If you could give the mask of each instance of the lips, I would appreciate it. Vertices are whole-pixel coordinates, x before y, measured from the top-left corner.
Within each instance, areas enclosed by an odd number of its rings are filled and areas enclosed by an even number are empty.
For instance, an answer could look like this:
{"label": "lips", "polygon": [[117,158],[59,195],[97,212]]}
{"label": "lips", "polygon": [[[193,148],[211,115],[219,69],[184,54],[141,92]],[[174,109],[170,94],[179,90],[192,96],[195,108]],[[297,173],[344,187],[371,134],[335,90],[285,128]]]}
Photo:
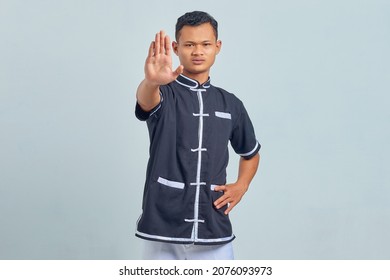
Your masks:
{"label": "lips", "polygon": [[206,61],[203,59],[192,59],[193,64],[198,65],[202,64]]}

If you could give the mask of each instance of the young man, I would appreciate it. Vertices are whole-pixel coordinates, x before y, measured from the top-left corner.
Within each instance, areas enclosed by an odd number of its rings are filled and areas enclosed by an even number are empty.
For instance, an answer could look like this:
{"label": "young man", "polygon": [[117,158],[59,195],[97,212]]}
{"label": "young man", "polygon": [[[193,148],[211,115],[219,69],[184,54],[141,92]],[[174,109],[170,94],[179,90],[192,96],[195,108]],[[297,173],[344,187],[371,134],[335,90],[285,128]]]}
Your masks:
{"label": "young man", "polygon": [[[144,192],[142,214],[137,224],[136,236],[145,239],[144,259],[233,259],[233,251],[231,242],[234,238],[228,213],[240,202],[257,170],[260,145],[256,139],[252,124],[242,102],[232,94],[220,88],[211,85],[209,77],[210,69],[221,49],[222,44],[218,37],[218,28],[216,20],[207,13],[195,11],[184,15],[179,18],[176,25],[176,42],[172,43],[173,51],[179,58],[181,65],[173,71],[172,66],[170,38],[162,31],[156,34],[155,40],[151,43],[145,65],[145,78],[140,84],[137,91],[136,117],[147,122],[150,138],[150,155]],[[241,155],[237,182],[226,185],[226,169],[228,162],[228,146],[229,140],[236,153]]]}

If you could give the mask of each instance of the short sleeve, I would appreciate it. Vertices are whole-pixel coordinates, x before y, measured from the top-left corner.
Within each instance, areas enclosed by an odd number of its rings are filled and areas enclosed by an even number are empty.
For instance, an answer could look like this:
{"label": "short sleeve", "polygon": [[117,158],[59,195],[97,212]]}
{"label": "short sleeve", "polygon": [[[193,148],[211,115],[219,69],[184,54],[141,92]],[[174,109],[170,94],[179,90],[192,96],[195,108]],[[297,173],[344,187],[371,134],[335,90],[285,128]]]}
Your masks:
{"label": "short sleeve", "polygon": [[240,103],[240,113],[234,125],[232,132],[231,138],[230,140],[232,147],[236,153],[246,159],[249,159],[256,155],[261,148],[260,144],[256,138],[254,129],[252,123],[246,110],[241,101]]}
{"label": "short sleeve", "polygon": [[160,90],[160,103],[151,110],[149,111],[144,111],[141,107],[138,102],[136,103],[135,114],[138,120],[145,121],[149,119],[150,117],[158,112],[162,106],[163,98],[162,92]]}

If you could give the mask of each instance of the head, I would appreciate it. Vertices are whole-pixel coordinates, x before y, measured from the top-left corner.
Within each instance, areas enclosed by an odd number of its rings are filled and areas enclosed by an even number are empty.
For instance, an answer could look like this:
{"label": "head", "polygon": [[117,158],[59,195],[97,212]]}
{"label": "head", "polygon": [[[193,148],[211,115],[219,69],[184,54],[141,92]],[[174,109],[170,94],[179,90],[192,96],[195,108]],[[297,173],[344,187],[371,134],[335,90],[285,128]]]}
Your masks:
{"label": "head", "polygon": [[180,36],[180,32],[184,26],[198,26],[205,23],[210,23],[213,29],[215,36],[216,41],[218,38],[218,23],[212,16],[205,12],[199,11],[192,11],[194,12],[189,12],[178,18],[176,25],[175,35],[176,41],[178,41]]}
{"label": "head", "polygon": [[205,82],[208,78],[210,69],[214,63],[216,56],[219,52],[222,44],[220,40],[218,40],[218,25],[216,20],[208,14],[204,12],[195,11],[193,12],[187,13],[179,18],[176,25],[176,42],[172,43],[173,50],[178,55],[180,62],[184,67],[183,73],[187,76],[196,80],[201,83]]}

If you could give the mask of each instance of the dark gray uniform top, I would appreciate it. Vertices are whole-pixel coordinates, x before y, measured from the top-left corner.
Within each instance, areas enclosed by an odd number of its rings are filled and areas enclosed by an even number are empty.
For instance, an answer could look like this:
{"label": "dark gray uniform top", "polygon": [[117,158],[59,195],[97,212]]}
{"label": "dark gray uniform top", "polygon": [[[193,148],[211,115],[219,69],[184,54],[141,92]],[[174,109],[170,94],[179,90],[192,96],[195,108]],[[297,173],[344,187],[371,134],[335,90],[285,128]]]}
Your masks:
{"label": "dark gray uniform top", "polygon": [[136,235],[141,238],[172,243],[219,244],[230,242],[235,238],[229,218],[224,212],[227,206],[217,210],[212,203],[223,194],[214,190],[215,185],[226,185],[226,169],[228,162],[228,146],[229,140],[235,152],[248,160],[259,152],[260,145],[256,139],[253,127],[249,117],[241,101],[232,94],[210,84],[210,80],[201,85],[196,81],[181,74],[174,82],[160,87],[161,101],[159,105],[150,112],[143,111],[140,106],[136,104],[136,115],[138,119],[147,121],[150,139],[150,158],[148,163],[146,180],[143,199],[142,214],[138,221]]}

